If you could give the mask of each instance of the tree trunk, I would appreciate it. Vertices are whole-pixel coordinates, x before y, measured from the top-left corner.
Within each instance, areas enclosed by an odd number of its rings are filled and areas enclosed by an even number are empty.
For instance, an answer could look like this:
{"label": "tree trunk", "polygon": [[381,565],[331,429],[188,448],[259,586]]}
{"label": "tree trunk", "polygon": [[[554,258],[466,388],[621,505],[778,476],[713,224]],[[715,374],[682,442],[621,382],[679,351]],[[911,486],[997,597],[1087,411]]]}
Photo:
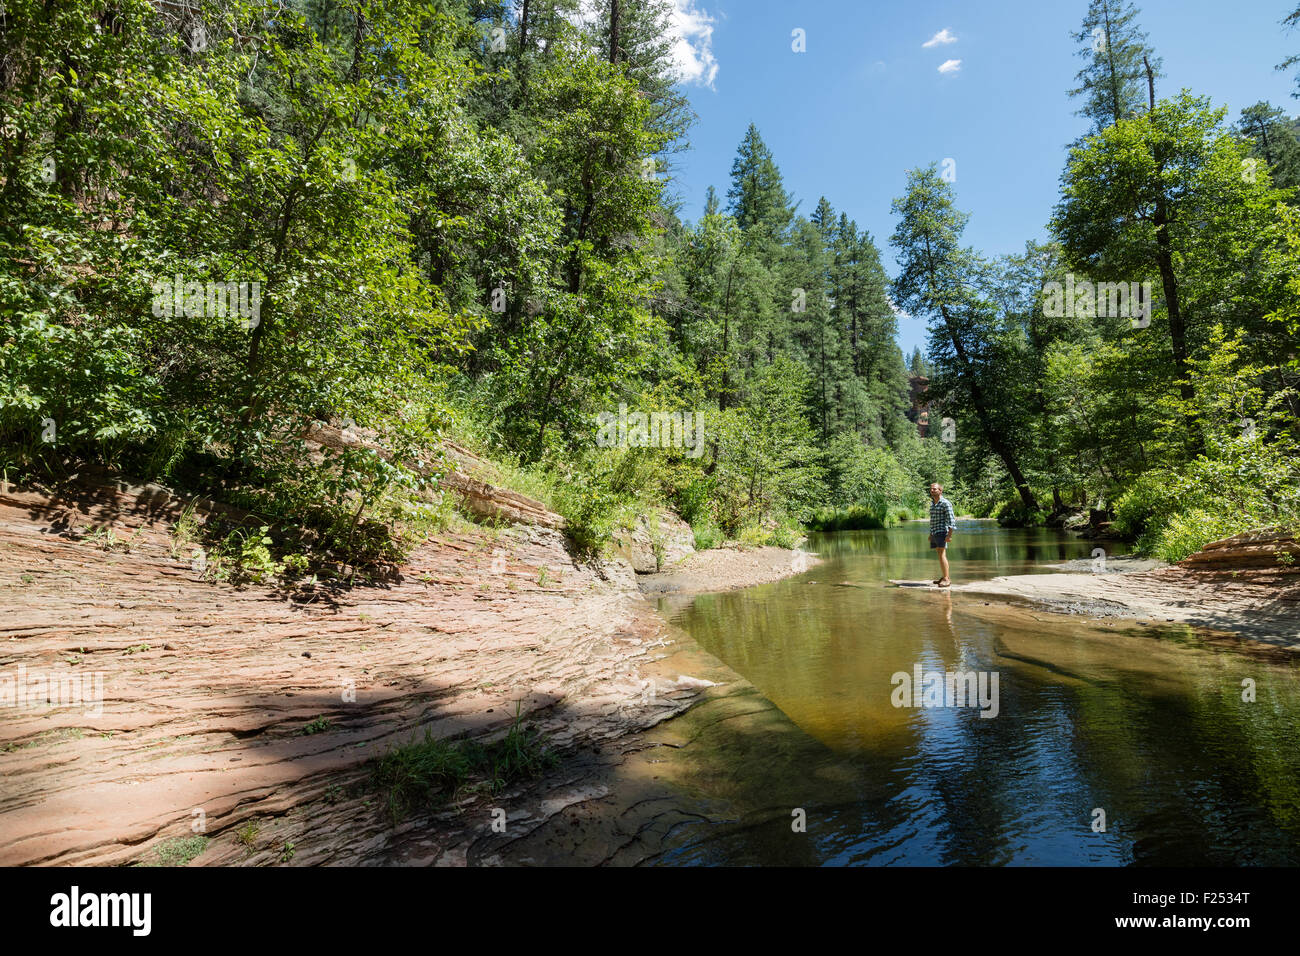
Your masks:
{"label": "tree trunk", "polygon": [[722,355],[723,362],[722,373],[722,379],[718,397],[718,407],[720,412],[725,411],[727,406],[727,394],[729,387],[729,324],[731,291],[735,265],[734,259],[728,273],[726,291],[724,295],[723,312],[724,325],[723,332]]}
{"label": "tree trunk", "polygon": [[[1003,462],[1014,482],[1021,500],[1028,510],[1037,511],[1039,506],[1020,468],[1014,453],[1010,446],[992,426],[987,404],[984,399],[982,390],[970,371],[971,365],[965,349],[956,330],[946,305],[939,305],[939,311],[954,348],[962,376],[967,385],[976,415],[989,446]],[[927,280],[932,292],[935,288],[933,257],[928,238],[925,239],[928,268]]]}
{"label": "tree trunk", "polygon": [[527,88],[528,82],[526,52],[528,40],[529,12],[529,0],[523,0],[519,20],[517,69],[519,75],[516,108],[526,99]]}
{"label": "tree trunk", "polygon": [[609,51],[609,62],[615,65],[618,61],[618,51],[620,27],[620,0],[611,0]]}
{"label": "tree trunk", "polygon": [[[1156,200],[1153,222],[1156,231],[1157,263],[1168,312],[1172,354],[1179,383],[1180,396],[1186,401],[1192,401],[1195,396],[1187,360],[1186,328],[1180,305],[1179,292],[1173,265],[1171,243],[1168,232],[1169,217],[1166,197],[1162,188]],[[1154,78],[1148,57],[1143,56],[1148,82],[1150,109],[1155,110]],[[1157,157],[1159,167],[1163,172],[1163,162]]]}
{"label": "tree trunk", "polygon": [[981,389],[969,372],[970,366],[965,350],[950,320],[946,306],[941,306],[940,310],[960,364],[965,375],[973,406],[986,440],[994,452],[1003,462],[1014,482],[1020,498],[1028,510],[1037,511],[1039,506],[1020,468],[1015,455],[1010,446],[992,426],[987,406]]}
{"label": "tree trunk", "polygon": [[1110,34],[1109,5],[1104,8],[1105,25],[1105,39],[1107,58],[1107,64],[1109,68],[1109,81],[1112,104],[1112,112],[1113,118],[1112,125],[1121,119],[1121,105],[1119,96],[1120,86],[1114,59],[1114,54]]}

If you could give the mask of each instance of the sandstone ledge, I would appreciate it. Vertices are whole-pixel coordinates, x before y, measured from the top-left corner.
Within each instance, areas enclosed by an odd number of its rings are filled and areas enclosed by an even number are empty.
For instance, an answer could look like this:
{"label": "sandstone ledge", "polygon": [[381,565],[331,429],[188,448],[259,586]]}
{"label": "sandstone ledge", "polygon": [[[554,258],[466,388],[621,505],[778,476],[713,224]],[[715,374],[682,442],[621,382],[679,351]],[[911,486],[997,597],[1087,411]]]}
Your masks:
{"label": "sandstone ledge", "polygon": [[[734,675],[702,652],[682,663],[690,639],[671,630],[639,594],[629,565],[617,561],[596,565],[575,561],[555,529],[531,526],[445,537],[418,548],[398,579],[382,586],[320,591],[292,598],[266,587],[239,588],[199,580],[184,554],[172,555],[169,530],[185,502],[155,490],[105,486],[62,499],[6,488],[0,494],[0,674],[100,675],[103,707],[5,707],[0,713],[0,864],[117,864],[148,861],[162,843],[201,831],[211,842],[194,864],[466,862],[457,849],[481,829],[484,799],[469,795],[441,818],[393,826],[366,787],[367,761],[429,729],[437,736],[491,738],[505,733],[517,709],[551,738],[572,781],[591,780],[573,767],[619,760],[639,731],[672,717]],[[491,798],[517,819],[539,819],[564,803],[551,787],[546,805],[524,803],[523,791]],[[112,526],[119,544],[107,551],[84,531]],[[587,792],[574,782],[573,800]]]}

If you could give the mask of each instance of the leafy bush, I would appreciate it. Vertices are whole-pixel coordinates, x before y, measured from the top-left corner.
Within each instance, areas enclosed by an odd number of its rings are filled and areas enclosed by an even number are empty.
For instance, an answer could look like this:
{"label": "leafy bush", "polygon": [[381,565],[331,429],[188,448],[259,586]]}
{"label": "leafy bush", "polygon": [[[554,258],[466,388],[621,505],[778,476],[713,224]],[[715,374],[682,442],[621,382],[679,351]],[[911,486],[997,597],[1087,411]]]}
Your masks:
{"label": "leafy bush", "polygon": [[778,520],[752,523],[741,529],[738,540],[743,547],[759,547],[772,546],[791,549],[805,536],[803,526],[788,516],[781,516]]}
{"label": "leafy bush", "polygon": [[692,529],[694,537],[694,545],[697,551],[708,550],[719,546],[724,542],[725,537],[720,529],[712,523],[705,522],[692,525]]}
{"label": "leafy bush", "polygon": [[892,506],[900,502],[909,491],[915,491],[915,480],[886,448],[860,448],[845,479],[844,490],[849,502],[884,520]]}
{"label": "leafy bush", "polygon": [[1241,516],[1216,515],[1197,508],[1186,512],[1173,514],[1150,546],[1150,552],[1156,557],[1169,562],[1176,562],[1199,550],[1209,543],[1255,527],[1257,523],[1248,518],[1243,520]]}
{"label": "leafy bush", "polygon": [[694,525],[697,519],[707,515],[709,503],[713,491],[711,482],[701,477],[693,477],[674,489],[669,498],[676,513],[687,523]]}
{"label": "leafy bush", "polygon": [[1143,538],[1149,526],[1164,527],[1176,505],[1168,496],[1169,474],[1163,472],[1149,472],[1139,477],[1117,502],[1113,529],[1125,539],[1135,542]]}
{"label": "leafy bush", "polygon": [[920,520],[928,518],[928,509],[921,506],[910,504],[893,509],[889,517],[889,525],[899,522]]}
{"label": "leafy bush", "polygon": [[818,509],[813,515],[808,525],[811,530],[828,532],[846,530],[879,530],[892,526],[892,518],[888,509],[881,511],[858,505],[840,509],[828,508]]}
{"label": "leafy bush", "polygon": [[1041,524],[1047,515],[1041,510],[1028,508],[1018,496],[1003,503],[995,516],[1000,526],[1017,528],[1022,527],[1030,527]]}
{"label": "leafy bush", "polygon": [[278,576],[284,569],[284,564],[273,557],[271,550],[273,540],[269,535],[270,527],[263,524],[256,532],[240,529],[234,531],[209,555],[207,567],[209,575],[214,579],[240,583],[247,582],[264,583]]}
{"label": "leafy bush", "polygon": [[[996,517],[1003,508],[1016,505],[1020,500],[1014,489],[1014,484],[1002,463],[996,457],[990,456],[983,459],[977,472],[950,486],[945,486],[945,493],[954,503],[961,502],[960,511],[978,518]],[[924,503],[925,513],[928,514],[928,498]]]}
{"label": "leafy bush", "polygon": [[1170,561],[1178,561],[1214,540],[1261,527],[1294,526],[1300,521],[1300,455],[1289,438],[1280,437],[1269,444],[1256,434],[1225,443],[1218,458],[1198,457],[1178,472],[1147,472],[1118,500],[1116,530],[1135,541],[1137,550]]}
{"label": "leafy bush", "polygon": [[768,536],[771,544],[781,548],[792,549],[804,536],[802,526],[788,518],[782,518]]}
{"label": "leafy bush", "polygon": [[553,506],[565,519],[565,534],[579,553],[590,555],[598,554],[612,538],[615,525],[615,509],[619,500],[598,476],[592,476],[587,480],[572,474],[557,483],[552,495]]}

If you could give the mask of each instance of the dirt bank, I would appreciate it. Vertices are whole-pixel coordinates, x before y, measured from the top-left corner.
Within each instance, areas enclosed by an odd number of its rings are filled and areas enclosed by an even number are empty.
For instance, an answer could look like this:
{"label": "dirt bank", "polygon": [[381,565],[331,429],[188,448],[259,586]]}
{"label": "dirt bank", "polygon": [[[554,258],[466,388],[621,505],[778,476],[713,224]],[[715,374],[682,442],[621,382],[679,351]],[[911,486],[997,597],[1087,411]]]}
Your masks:
{"label": "dirt bank", "polygon": [[774,547],[747,549],[728,547],[696,552],[661,573],[638,575],[638,583],[643,593],[652,597],[675,595],[679,596],[728,591],[778,580],[800,573],[820,562],[820,558],[808,552]]}
{"label": "dirt bank", "polygon": [[[669,628],[642,597],[626,563],[579,564],[569,556],[559,531],[537,527],[447,536],[419,547],[397,582],[291,598],[267,587],[240,588],[200,580],[186,553],[174,554],[169,532],[184,503],[146,489],[99,488],[59,499],[7,488],[0,498],[0,678],[35,677],[102,689],[102,699],[54,707],[29,700],[0,708],[0,864],[117,864],[193,856],[176,848],[200,846],[195,863],[455,863],[469,860],[483,839],[503,840],[490,826],[489,808],[503,808],[515,832],[528,832],[566,807],[608,794],[611,769],[639,750],[637,733],[685,710],[714,684],[738,678]],[[394,827],[367,786],[369,760],[429,729],[435,736],[491,738],[507,731],[517,708],[547,735],[564,759],[554,778],[490,797],[468,797],[433,818],[423,814]]]}

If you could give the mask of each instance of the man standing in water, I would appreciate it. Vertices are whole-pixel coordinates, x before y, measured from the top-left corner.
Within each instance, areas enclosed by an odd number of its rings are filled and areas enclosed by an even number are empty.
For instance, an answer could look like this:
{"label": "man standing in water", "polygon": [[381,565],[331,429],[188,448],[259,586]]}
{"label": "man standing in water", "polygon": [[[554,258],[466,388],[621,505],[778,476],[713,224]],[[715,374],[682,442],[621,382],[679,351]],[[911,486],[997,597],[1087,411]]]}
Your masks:
{"label": "man standing in water", "polygon": [[955,513],[951,502],[942,495],[942,485],[933,482],[928,489],[932,502],[930,509],[930,547],[937,550],[942,573],[942,578],[932,582],[940,587],[950,587],[949,575],[950,571],[946,550],[955,529]]}

